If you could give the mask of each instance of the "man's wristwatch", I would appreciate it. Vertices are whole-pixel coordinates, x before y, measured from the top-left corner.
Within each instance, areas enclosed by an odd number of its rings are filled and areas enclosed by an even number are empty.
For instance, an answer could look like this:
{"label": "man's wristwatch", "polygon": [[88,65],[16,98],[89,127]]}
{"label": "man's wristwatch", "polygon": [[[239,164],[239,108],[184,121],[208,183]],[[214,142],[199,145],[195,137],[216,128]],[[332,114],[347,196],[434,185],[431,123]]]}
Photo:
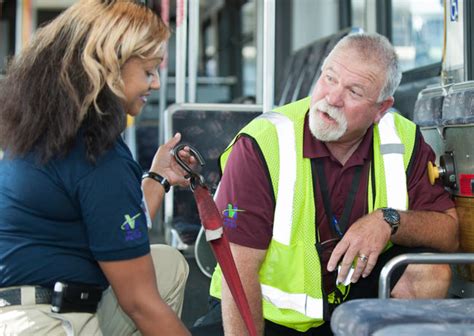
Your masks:
{"label": "man's wristwatch", "polygon": [[164,177],[154,172],[150,171],[145,173],[144,173],[142,177],[142,180],[146,178],[150,178],[156,181],[161,184],[164,188],[166,194],[169,191],[171,186],[168,180]]}
{"label": "man's wristwatch", "polygon": [[392,232],[391,230],[391,235],[394,235],[397,231],[399,227],[400,223],[400,215],[397,210],[396,210],[392,208],[381,208],[381,210],[383,214],[383,219],[390,225]]}

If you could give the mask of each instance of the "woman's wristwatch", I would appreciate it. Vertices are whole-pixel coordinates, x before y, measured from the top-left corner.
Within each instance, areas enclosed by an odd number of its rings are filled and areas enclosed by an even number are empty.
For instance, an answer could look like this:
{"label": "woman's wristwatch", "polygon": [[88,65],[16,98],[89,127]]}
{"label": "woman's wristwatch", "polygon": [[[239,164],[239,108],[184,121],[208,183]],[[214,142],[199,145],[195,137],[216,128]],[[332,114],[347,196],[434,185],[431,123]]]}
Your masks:
{"label": "woman's wristwatch", "polygon": [[164,188],[166,194],[169,191],[171,186],[168,180],[164,177],[154,172],[150,171],[145,173],[144,173],[142,177],[142,180],[146,178],[150,178],[156,181],[161,184]]}

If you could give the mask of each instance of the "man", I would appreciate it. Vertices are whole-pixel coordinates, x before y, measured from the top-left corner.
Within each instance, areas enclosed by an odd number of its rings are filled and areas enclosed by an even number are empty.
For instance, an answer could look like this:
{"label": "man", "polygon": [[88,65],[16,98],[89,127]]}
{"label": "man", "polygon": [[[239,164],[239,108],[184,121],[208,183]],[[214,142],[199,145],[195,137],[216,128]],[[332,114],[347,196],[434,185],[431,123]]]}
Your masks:
{"label": "man", "polygon": [[[425,142],[414,124],[397,114],[387,112],[394,102],[393,94],[401,79],[397,56],[387,39],[377,34],[349,35],[339,42],[324,62],[321,75],[310,98],[304,99],[280,108],[255,120],[242,130],[234,144],[222,156],[223,177],[216,200],[218,207],[223,211],[225,227],[258,331],[267,335],[318,334],[330,333],[329,322],[330,312],[338,303],[350,299],[376,296],[378,275],[385,262],[400,253],[426,251],[455,251],[458,246],[458,223],[454,205],[441,185],[430,186],[426,172],[426,164],[435,158],[432,150]],[[393,277],[392,296],[398,298],[437,298],[446,296],[451,274],[448,265],[410,265]],[[211,295],[221,299],[225,335],[244,335],[245,328],[225,282],[217,268],[211,286]]]}

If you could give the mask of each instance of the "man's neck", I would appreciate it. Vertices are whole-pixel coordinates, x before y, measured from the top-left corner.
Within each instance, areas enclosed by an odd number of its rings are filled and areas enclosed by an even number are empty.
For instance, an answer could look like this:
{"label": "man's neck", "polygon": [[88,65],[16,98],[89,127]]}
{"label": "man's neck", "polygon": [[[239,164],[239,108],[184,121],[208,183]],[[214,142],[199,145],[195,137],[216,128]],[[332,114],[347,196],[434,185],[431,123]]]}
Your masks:
{"label": "man's neck", "polygon": [[358,138],[350,141],[344,142],[327,142],[325,143],[328,149],[335,158],[344,166],[349,159],[358,147],[364,138],[364,134]]}

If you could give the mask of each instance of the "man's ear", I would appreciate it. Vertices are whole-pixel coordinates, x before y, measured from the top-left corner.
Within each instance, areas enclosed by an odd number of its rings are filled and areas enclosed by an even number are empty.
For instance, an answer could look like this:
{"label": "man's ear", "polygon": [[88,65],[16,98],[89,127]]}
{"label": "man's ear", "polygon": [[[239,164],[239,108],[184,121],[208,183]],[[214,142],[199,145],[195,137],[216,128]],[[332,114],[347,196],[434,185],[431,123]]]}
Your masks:
{"label": "man's ear", "polygon": [[377,103],[377,109],[378,107],[377,113],[374,120],[374,123],[378,123],[386,113],[393,105],[394,101],[394,98],[391,96],[379,103]]}

